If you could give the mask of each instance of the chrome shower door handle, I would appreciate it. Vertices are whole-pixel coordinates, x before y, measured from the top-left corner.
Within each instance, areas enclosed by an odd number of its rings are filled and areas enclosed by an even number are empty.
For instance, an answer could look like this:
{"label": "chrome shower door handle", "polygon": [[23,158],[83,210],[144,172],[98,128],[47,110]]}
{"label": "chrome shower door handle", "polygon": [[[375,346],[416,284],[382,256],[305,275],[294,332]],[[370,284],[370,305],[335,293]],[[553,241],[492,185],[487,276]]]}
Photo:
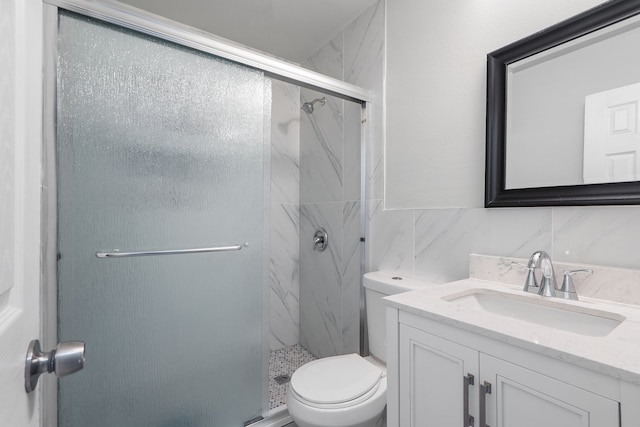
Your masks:
{"label": "chrome shower door handle", "polygon": [[43,373],[55,373],[56,377],[61,377],[69,375],[83,369],[85,358],[85,343],[81,341],[60,342],[55,349],[49,352],[43,353],[41,349],[39,340],[31,340],[28,349],[25,364],[25,389],[27,393],[33,392],[38,382],[39,376]]}

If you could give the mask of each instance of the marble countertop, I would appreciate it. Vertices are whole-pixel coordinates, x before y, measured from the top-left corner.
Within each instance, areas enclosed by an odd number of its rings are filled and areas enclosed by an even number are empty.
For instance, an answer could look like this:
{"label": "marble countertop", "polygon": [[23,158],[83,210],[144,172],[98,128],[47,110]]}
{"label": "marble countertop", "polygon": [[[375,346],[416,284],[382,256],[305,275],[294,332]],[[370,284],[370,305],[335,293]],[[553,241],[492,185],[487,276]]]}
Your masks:
{"label": "marble countertop", "polygon": [[[548,356],[628,382],[640,385],[640,307],[625,304],[582,297],[580,301],[566,301],[561,299],[544,297],[523,292],[521,287],[475,279],[466,279],[460,281],[437,285],[384,298],[388,305],[414,314]],[[478,308],[466,308],[445,298],[458,294],[464,294],[475,289],[503,292],[507,297],[534,301],[544,299],[544,303],[554,306],[570,305],[572,311],[585,312],[602,311],[613,314],[613,317],[626,318],[622,323],[605,336],[588,336],[485,311]]]}

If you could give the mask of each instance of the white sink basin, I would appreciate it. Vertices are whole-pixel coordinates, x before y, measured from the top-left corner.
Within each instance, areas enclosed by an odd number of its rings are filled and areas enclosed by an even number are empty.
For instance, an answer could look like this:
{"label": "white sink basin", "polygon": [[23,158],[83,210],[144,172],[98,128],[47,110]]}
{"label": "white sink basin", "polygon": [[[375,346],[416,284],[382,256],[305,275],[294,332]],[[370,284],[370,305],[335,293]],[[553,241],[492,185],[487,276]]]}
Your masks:
{"label": "white sink basin", "polygon": [[559,300],[524,294],[520,295],[501,292],[489,289],[477,288],[442,297],[442,299],[465,309],[482,311],[525,321],[588,336],[606,336],[624,321],[625,317],[618,314],[585,307],[566,304]]}

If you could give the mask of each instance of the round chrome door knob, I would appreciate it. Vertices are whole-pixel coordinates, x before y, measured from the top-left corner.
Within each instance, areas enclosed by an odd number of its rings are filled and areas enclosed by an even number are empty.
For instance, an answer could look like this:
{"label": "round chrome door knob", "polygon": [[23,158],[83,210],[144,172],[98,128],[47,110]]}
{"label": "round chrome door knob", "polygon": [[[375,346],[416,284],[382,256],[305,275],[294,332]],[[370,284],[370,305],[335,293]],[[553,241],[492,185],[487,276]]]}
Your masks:
{"label": "round chrome door knob", "polygon": [[85,358],[85,343],[81,341],[60,342],[55,349],[49,352],[43,353],[41,349],[40,343],[37,339],[30,342],[27,353],[25,367],[25,389],[27,393],[34,391],[41,373],[54,373],[58,377],[69,375],[83,369]]}

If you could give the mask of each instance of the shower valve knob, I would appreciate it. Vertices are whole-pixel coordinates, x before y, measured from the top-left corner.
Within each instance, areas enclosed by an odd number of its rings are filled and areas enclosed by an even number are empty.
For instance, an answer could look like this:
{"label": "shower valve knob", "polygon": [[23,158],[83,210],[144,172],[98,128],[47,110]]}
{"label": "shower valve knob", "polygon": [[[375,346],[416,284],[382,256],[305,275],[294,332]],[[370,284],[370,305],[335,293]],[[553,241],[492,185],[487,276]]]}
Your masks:
{"label": "shower valve knob", "polygon": [[31,340],[28,348],[25,367],[25,389],[27,393],[33,392],[38,382],[39,376],[43,373],[55,373],[56,377],[61,377],[69,375],[83,369],[85,358],[85,343],[81,341],[76,341],[62,342],[57,345],[56,349],[49,352],[42,352],[39,340]]}
{"label": "shower valve knob", "polygon": [[321,252],[325,250],[328,244],[328,235],[327,231],[323,228],[319,227],[315,232],[313,240],[313,249]]}

